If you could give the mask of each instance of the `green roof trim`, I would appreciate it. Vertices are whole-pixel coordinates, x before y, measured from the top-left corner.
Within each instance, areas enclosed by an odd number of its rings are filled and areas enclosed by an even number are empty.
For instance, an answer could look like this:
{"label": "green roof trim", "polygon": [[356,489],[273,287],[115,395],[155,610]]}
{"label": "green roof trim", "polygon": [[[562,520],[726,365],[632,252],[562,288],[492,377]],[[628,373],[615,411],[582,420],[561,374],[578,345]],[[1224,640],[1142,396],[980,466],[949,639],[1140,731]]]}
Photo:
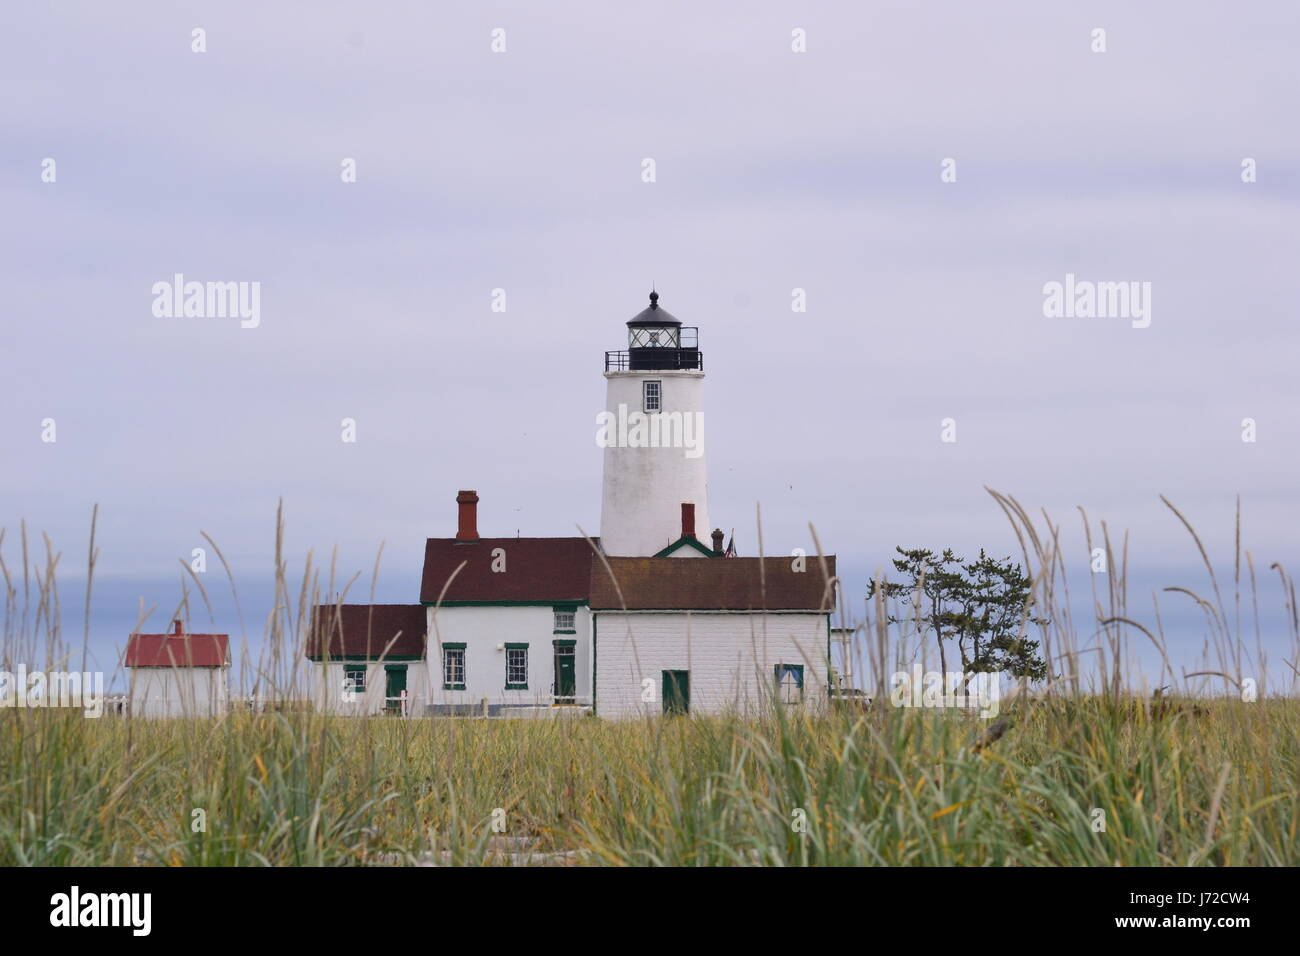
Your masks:
{"label": "green roof trim", "polygon": [[657,558],[662,557],[667,557],[678,550],[685,546],[689,546],[694,548],[707,557],[719,557],[713,551],[705,546],[693,536],[683,536],[653,556]]}
{"label": "green roof trim", "polygon": [[558,605],[574,608],[587,605],[587,599],[537,600],[516,601],[510,600],[470,600],[462,601],[422,602],[423,606],[443,608],[456,607],[541,607],[554,608]]}

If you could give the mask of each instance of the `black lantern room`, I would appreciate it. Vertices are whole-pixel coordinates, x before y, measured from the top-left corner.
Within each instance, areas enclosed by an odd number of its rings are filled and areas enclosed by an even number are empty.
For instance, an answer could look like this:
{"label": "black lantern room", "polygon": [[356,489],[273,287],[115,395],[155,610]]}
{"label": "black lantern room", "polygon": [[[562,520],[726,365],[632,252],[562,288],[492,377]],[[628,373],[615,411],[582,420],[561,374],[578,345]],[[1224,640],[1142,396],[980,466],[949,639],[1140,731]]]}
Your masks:
{"label": "black lantern room", "polygon": [[628,347],[626,351],[606,352],[606,371],[675,370],[702,370],[702,354],[698,348],[698,331],[696,327],[684,327],[680,321],[658,305],[658,292],[652,291],[649,296],[650,306],[627,322],[628,332]]}

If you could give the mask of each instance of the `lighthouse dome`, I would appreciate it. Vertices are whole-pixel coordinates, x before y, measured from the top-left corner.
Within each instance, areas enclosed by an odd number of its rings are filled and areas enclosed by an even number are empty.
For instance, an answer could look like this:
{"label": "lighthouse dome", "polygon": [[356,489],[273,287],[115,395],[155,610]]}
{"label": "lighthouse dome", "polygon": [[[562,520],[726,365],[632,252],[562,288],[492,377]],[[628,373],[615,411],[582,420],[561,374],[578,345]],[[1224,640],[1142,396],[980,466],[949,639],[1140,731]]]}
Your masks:
{"label": "lighthouse dome", "polygon": [[650,305],[627,322],[628,327],[635,328],[679,327],[683,324],[669,313],[658,305],[658,292],[652,291],[649,296]]}

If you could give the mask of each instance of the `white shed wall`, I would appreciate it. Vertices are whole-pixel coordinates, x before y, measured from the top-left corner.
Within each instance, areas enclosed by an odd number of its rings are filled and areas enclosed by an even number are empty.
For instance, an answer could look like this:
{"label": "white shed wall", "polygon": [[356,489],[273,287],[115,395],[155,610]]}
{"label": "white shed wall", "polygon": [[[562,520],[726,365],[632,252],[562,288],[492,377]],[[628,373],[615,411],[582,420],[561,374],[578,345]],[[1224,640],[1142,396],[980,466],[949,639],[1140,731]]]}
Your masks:
{"label": "white shed wall", "polygon": [[[622,612],[600,611],[595,614],[596,712],[598,717],[621,718],[662,714],[661,686],[663,670],[689,670],[690,713],[715,714],[731,710],[755,714],[771,700],[775,664],[801,664],[804,668],[804,706],[817,706],[826,699],[828,615],[815,613],[788,613]],[[651,701],[642,701],[643,687],[652,693]]]}
{"label": "white shed wall", "polygon": [[223,715],[228,708],[229,698],[228,682],[229,666],[223,667],[130,667],[129,712],[132,716],[157,717],[210,717]]}

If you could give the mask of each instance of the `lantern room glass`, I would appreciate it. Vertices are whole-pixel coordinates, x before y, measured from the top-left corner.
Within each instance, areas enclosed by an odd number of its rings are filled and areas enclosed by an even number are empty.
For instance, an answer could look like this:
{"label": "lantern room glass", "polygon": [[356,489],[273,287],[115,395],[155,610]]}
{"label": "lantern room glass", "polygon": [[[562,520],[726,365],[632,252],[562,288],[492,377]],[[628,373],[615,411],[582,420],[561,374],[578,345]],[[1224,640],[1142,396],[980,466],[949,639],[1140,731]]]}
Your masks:
{"label": "lantern room glass", "polygon": [[680,336],[678,327],[631,327],[629,331],[629,348],[680,348]]}

